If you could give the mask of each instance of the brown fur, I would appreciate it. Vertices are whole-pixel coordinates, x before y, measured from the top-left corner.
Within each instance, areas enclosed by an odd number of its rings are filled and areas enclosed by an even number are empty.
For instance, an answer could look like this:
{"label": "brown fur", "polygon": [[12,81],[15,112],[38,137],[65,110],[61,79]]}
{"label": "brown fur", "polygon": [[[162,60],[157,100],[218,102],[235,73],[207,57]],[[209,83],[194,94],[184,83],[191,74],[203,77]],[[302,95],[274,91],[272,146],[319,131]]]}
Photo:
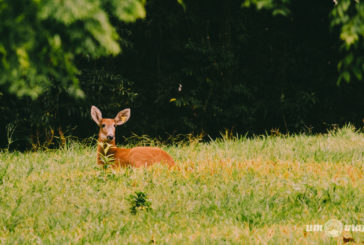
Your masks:
{"label": "brown fur", "polygon": [[[155,147],[135,147],[130,149],[120,148],[116,147],[115,142],[115,128],[113,131],[114,135],[113,140],[109,140],[105,139],[105,135],[110,134],[110,127],[118,124],[117,119],[103,119],[101,115],[100,118],[99,125],[100,127],[97,152],[97,164],[104,165],[101,155],[105,155],[111,158],[114,162],[113,167],[125,167],[129,166],[136,167],[150,166],[156,163],[160,163],[168,165],[169,168],[175,165],[175,164],[171,156],[166,152],[159,148]],[[109,148],[106,153],[105,151],[108,147],[109,143]],[[109,131],[105,132],[107,128]],[[106,127],[102,127],[103,124]]]}

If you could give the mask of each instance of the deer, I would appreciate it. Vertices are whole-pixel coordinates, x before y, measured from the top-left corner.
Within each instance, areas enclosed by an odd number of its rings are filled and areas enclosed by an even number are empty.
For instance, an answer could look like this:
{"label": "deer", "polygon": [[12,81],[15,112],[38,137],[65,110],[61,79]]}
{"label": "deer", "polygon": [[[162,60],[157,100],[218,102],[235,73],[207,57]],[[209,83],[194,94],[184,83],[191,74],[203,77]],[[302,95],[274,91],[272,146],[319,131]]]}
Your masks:
{"label": "deer", "polygon": [[131,113],[130,107],[122,110],[113,118],[103,118],[100,110],[95,106],[91,106],[91,117],[99,127],[97,154],[97,162],[99,165],[106,166],[102,156],[106,156],[111,160],[113,168],[120,167],[147,167],[158,163],[165,164],[170,168],[176,164],[169,154],[163,150],[157,147],[136,147],[128,149],[129,148],[118,148],[115,143],[115,135],[116,127],[124,124],[129,120]]}

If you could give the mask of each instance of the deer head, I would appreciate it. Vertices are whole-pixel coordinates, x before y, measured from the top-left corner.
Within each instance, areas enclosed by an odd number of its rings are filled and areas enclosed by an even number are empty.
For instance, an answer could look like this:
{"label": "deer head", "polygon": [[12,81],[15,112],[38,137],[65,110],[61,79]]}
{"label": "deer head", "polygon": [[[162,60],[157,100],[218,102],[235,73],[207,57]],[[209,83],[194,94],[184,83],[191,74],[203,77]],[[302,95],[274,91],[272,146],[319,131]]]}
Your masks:
{"label": "deer head", "polygon": [[121,111],[117,114],[115,118],[102,118],[102,114],[100,110],[95,106],[91,106],[91,114],[92,118],[95,122],[100,127],[99,136],[99,141],[106,142],[111,142],[115,140],[115,130],[116,126],[122,125],[128,121],[130,117],[130,109],[128,108]]}

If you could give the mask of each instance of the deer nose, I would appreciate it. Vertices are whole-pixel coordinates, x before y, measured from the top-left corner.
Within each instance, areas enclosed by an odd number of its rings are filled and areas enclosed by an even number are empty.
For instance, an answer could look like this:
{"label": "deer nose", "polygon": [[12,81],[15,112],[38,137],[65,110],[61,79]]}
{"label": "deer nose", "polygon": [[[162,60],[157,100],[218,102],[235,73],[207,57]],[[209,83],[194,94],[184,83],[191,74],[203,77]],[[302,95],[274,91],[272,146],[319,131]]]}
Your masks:
{"label": "deer nose", "polygon": [[107,136],[108,141],[109,140],[113,140],[113,136],[109,136],[111,135]]}

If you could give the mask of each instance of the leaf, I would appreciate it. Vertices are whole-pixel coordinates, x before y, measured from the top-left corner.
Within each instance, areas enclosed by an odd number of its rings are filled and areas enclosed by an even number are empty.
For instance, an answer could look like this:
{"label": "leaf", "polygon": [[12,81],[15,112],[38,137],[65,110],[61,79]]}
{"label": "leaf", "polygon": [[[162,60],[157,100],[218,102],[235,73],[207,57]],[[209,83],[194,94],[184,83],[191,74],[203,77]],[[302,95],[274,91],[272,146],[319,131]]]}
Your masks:
{"label": "leaf", "polygon": [[177,1],[183,8],[185,12],[186,10],[186,6],[184,2],[182,1],[184,0],[177,0]]}
{"label": "leaf", "polygon": [[358,80],[362,80],[362,71],[356,67],[355,67],[352,69],[354,74]]}
{"label": "leaf", "polygon": [[343,80],[343,78],[346,82],[350,82],[350,73],[347,71],[345,71],[341,73],[338,80],[338,84],[340,84],[341,80]]}
{"label": "leaf", "polygon": [[277,15],[288,16],[290,12],[288,9],[284,8],[282,9],[277,9],[273,10],[273,15],[275,16]]}
{"label": "leaf", "polygon": [[18,57],[18,61],[20,65],[20,66],[22,69],[26,69],[29,68],[30,64],[29,62],[29,58],[27,52],[24,48],[17,48],[16,51],[16,53]]}
{"label": "leaf", "polygon": [[346,66],[347,64],[347,66],[351,64],[354,59],[353,53],[351,53],[345,57],[344,62]]}

